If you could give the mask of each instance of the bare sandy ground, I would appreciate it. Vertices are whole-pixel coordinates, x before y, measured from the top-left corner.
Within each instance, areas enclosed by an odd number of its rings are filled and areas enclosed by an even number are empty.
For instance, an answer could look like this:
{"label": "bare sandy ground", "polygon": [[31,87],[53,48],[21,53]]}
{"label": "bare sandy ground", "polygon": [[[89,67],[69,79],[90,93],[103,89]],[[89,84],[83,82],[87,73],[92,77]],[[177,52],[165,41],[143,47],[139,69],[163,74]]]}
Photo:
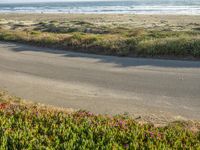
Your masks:
{"label": "bare sandy ground", "polygon": [[105,14],[107,15],[87,14],[19,14],[13,13],[5,14],[1,13],[0,16],[0,24],[6,21],[7,22],[11,22],[15,21],[20,22],[27,22],[24,24],[28,24],[40,21],[57,21],[61,22],[68,21],[68,22],[73,21],[84,21],[92,23],[96,25],[116,26],[134,28],[146,28],[150,29],[167,30],[176,30],[180,31],[184,30],[199,30],[200,24],[200,16],[196,16],[176,15],[131,15],[121,14],[111,15]]}

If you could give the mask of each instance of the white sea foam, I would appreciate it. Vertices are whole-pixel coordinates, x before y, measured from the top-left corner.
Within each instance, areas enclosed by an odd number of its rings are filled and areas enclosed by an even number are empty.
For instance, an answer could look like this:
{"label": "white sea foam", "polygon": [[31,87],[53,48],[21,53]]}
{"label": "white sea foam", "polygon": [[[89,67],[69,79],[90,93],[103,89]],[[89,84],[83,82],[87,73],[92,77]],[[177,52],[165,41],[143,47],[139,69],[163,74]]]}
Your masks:
{"label": "white sea foam", "polygon": [[8,13],[12,12],[25,13],[42,13],[40,12],[47,13],[84,13],[89,14],[87,13],[108,14],[116,14],[114,13],[121,14],[173,14],[194,15],[200,15],[200,0],[173,0],[175,1],[169,0],[139,0],[141,1],[135,0],[131,0],[133,1],[121,1],[87,2],[76,2],[54,3],[33,3],[25,4],[27,3],[15,4],[0,4],[0,12]]}

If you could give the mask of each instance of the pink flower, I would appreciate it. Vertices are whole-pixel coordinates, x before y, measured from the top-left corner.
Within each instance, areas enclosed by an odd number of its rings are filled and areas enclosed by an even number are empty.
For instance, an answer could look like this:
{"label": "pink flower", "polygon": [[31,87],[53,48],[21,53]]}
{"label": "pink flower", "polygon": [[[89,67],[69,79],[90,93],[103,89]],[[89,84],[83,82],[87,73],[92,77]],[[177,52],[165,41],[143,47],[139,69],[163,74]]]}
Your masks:
{"label": "pink flower", "polygon": [[125,149],[128,149],[129,147],[128,143],[127,145],[126,143],[124,146]]}
{"label": "pink flower", "polygon": [[91,116],[95,115],[91,112],[88,112],[89,117],[90,116]]}

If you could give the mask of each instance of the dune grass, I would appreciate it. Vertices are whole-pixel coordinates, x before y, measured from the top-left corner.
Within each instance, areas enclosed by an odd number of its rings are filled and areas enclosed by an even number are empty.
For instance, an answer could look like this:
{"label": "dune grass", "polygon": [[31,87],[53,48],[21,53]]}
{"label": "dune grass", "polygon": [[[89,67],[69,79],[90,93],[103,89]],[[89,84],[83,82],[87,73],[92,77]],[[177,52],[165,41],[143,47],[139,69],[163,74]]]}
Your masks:
{"label": "dune grass", "polygon": [[128,116],[124,115],[118,116],[98,115],[85,111],[79,111],[69,112],[63,109],[48,107],[30,103],[29,104],[18,101],[20,100],[1,92],[0,95],[0,149],[163,149],[200,149],[200,134],[199,130],[194,131],[190,129],[191,123],[187,122],[175,122],[163,127],[156,127],[151,124],[139,124]]}
{"label": "dune grass", "polygon": [[135,28],[125,27],[117,25],[108,25],[110,24],[100,25],[95,24],[85,21],[70,21],[65,21],[61,22],[57,21],[50,21],[36,22],[31,24],[27,24],[23,22],[10,22],[3,24],[0,30],[0,41],[9,41],[25,43],[40,46],[58,48],[66,50],[74,50],[84,52],[99,54],[111,55],[124,56],[158,56],[187,57],[200,58],[200,33],[198,30],[182,31],[174,31],[165,27],[163,30],[143,28]]}

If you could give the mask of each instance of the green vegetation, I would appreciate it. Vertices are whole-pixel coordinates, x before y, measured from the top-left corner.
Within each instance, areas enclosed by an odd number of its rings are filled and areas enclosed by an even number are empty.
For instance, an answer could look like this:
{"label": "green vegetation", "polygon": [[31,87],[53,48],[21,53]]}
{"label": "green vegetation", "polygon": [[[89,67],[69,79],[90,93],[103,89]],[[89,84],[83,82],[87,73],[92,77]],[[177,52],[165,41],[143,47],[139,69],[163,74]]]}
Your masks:
{"label": "green vegetation", "polygon": [[73,49],[74,50],[99,54],[113,55],[126,56],[179,56],[188,57],[186,56],[200,57],[200,40],[199,35],[188,33],[177,33],[179,34],[173,32],[169,33],[161,34],[154,31],[152,32],[148,32],[144,34],[138,33],[140,31],[136,31],[129,33],[132,35],[108,34],[97,34],[89,33],[73,32],[69,34],[53,33],[37,31],[15,31],[1,30],[0,36],[0,40],[17,42],[26,43],[32,44],[40,46],[57,48],[69,50]]}
{"label": "green vegetation", "polygon": [[73,50],[98,54],[112,55],[125,56],[162,56],[166,57],[170,56],[175,57],[193,57],[200,58],[200,34],[199,30],[194,29],[178,31],[179,30],[173,30],[168,26],[162,29],[152,28],[137,28],[128,26],[124,27],[119,24],[115,25],[108,24],[95,24],[90,22],[73,20],[67,21],[47,21],[35,22],[31,24],[26,24],[26,22],[8,22],[6,23],[4,19],[0,31],[0,40],[5,41],[9,41],[33,44],[34,45],[48,47],[58,48],[68,50]]}
{"label": "green vegetation", "polygon": [[185,122],[180,122],[172,123],[164,127],[155,127],[150,124],[139,124],[129,117],[124,115],[120,116],[96,115],[92,113],[84,111],[70,112],[53,108],[30,104],[21,103],[13,98],[4,93],[0,93],[0,149],[163,149],[200,149],[200,132],[198,131],[194,132],[188,128],[189,123]]}

